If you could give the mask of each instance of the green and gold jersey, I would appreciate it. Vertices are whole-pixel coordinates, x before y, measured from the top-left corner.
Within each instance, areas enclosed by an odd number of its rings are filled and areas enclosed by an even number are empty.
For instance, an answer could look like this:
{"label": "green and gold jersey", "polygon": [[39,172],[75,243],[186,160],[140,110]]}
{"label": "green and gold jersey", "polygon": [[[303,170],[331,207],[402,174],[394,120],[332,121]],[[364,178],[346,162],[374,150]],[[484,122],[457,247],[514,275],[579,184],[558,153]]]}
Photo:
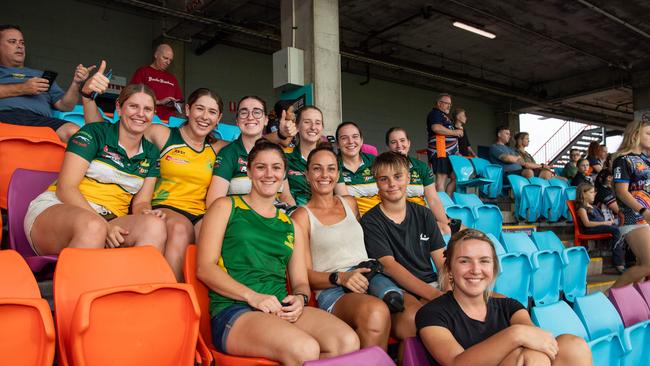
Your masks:
{"label": "green and gold jersey", "polygon": [[354,173],[344,166],[342,160],[338,160],[341,168],[341,172],[344,181],[350,194],[355,197],[359,210],[361,216],[381,201],[378,195],[378,190],[375,179],[371,171],[371,167],[375,157],[369,154],[361,153],[362,163]]}
{"label": "green and gold jersey", "polygon": [[247,175],[247,169],[248,153],[243,144],[241,135],[240,137],[220,150],[216,158],[213,170],[213,175],[221,177],[230,182],[227,195],[239,195],[248,194],[251,189],[251,182]]}
{"label": "green and gold jersey", "polygon": [[169,137],[161,152],[159,161],[160,177],[157,181],[152,205],[164,205],[174,207],[194,215],[201,215],[205,213],[205,200],[208,188],[210,184],[216,155],[210,144],[205,142],[202,151],[196,151],[184,141],[179,128],[171,128]]}
{"label": "green and gold jersey", "polygon": [[434,183],[433,173],[430,167],[425,163],[419,160],[409,156],[410,166],[409,172],[410,180],[406,190],[408,200],[421,205],[425,206],[427,205],[424,198],[424,187],[428,186]]}
{"label": "green and gold jersey", "polygon": [[[287,296],[286,283],[286,270],[293,251],[294,243],[294,227],[292,221],[286,214],[278,209],[274,218],[266,218],[258,214],[245,202],[241,196],[231,196],[232,208],[222,243],[221,256],[218,263],[233,279],[258,293],[276,296],[280,302]],[[231,299],[210,291],[210,309],[211,317],[217,316],[220,311],[233,304],[245,304],[245,302]]]}
{"label": "green and gold jersey", "polygon": [[[79,185],[79,190],[87,201],[103,206],[117,216],[126,215],[133,195],[139,191],[146,177],[156,177],[160,174],[157,165],[159,151],[152,143],[142,138],[139,152],[129,159],[123,147],[119,145],[119,123],[114,124],[106,123],[92,123],[84,126],[71,138],[67,145],[66,151],[71,152],[81,157],[90,163],[85,175]],[[47,190],[56,191],[56,181]]]}
{"label": "green and gold jersey", "polygon": [[[311,196],[311,188],[305,176],[307,169],[307,159],[302,156],[299,146],[297,146],[292,149],[284,149],[285,153],[287,157],[288,165],[287,177],[291,193],[296,202],[296,206],[305,205],[309,200]],[[338,183],[344,183],[343,177],[340,173]]]}

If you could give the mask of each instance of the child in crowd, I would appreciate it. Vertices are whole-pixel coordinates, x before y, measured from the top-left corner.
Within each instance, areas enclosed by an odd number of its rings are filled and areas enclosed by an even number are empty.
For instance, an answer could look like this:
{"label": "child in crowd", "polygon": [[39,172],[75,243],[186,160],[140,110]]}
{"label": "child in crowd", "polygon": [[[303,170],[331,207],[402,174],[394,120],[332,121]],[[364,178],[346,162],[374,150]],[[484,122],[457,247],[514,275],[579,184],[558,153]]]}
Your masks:
{"label": "child in crowd", "polygon": [[612,234],[611,245],[613,258],[613,262],[617,270],[621,273],[624,271],[625,255],[624,242],[621,237],[619,229],[612,220],[606,220],[601,210],[593,205],[596,195],[595,187],[590,183],[581,183],[576,190],[576,212],[579,219],[579,223],[583,228],[583,232],[590,234],[600,234],[607,233]]}
{"label": "child in crowd", "polygon": [[590,167],[589,162],[586,158],[582,158],[576,163],[578,170],[576,174],[571,181],[571,186],[577,186],[582,183],[593,183],[592,179],[588,173]]}
{"label": "child in crowd", "polygon": [[361,220],[366,248],[369,256],[378,259],[384,268],[384,272],[405,290],[404,299],[404,312],[393,314],[393,333],[400,339],[415,335],[414,316],[418,309],[425,303],[441,295],[437,274],[433,270],[431,263],[432,259],[438,269],[442,269],[444,242],[436,221],[430,209],[407,200],[406,188],[409,182],[409,160],[404,154],[393,152],[384,152],[376,158],[372,167],[372,172],[377,184],[381,202],[366,213]]}
{"label": "child in crowd", "polygon": [[577,162],[582,158],[582,153],[577,149],[571,149],[569,155],[569,161],[565,165],[561,173],[561,176],[566,178],[570,180],[574,178],[578,171]]}
{"label": "child in crowd", "polygon": [[595,179],[596,197],[595,196],[594,206],[601,209],[606,219],[611,219],[618,223],[618,219],[617,218],[619,210],[616,200],[616,196],[613,190],[612,183],[613,185],[613,175],[611,170],[607,168],[603,168],[598,174]]}
{"label": "child in crowd", "polygon": [[455,234],[451,239],[446,250],[443,273],[449,280],[452,290],[430,302],[419,310],[416,317],[417,328],[424,345],[435,360],[432,365],[561,365],[582,366],[593,365],[590,349],[582,338],[567,334],[554,338],[552,334],[533,325],[526,309],[518,301],[508,298],[491,297],[491,289],[499,272],[499,264],[493,244],[487,236],[478,230],[466,229]]}

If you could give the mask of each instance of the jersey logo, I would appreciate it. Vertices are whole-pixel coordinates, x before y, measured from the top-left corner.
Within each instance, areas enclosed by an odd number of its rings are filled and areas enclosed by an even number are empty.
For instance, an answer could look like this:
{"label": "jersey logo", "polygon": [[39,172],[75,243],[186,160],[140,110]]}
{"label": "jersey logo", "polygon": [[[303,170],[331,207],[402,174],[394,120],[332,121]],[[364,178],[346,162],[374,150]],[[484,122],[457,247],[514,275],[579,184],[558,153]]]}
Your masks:
{"label": "jersey logo", "polygon": [[291,232],[289,232],[285,241],[284,244],[285,245],[290,248],[293,249],[294,247],[294,234]]}
{"label": "jersey logo", "polygon": [[304,173],[300,171],[293,170],[289,169],[291,170],[288,170],[288,175],[297,176],[303,176],[304,174]]}
{"label": "jersey logo", "polygon": [[119,154],[108,151],[108,147],[106,144],[103,149],[104,153],[101,158],[105,158],[108,159],[112,161],[119,166],[123,168],[124,166],[121,160],[122,160],[121,156]]}
{"label": "jersey logo", "polygon": [[614,170],[614,179],[620,179],[622,175],[621,168],[622,167],[616,167]]}
{"label": "jersey logo", "polygon": [[247,171],[247,160],[241,157],[238,158],[239,171],[243,173],[246,173]]}
{"label": "jersey logo", "polygon": [[423,241],[427,241],[431,238],[430,237],[425,235],[421,233],[420,236],[420,240]]}
{"label": "jersey logo", "polygon": [[189,164],[189,161],[188,161],[170,156],[171,155],[167,155],[165,158],[166,161],[169,161],[178,164]]}
{"label": "jersey logo", "polygon": [[365,168],[362,174],[364,177],[371,176],[371,172],[370,168]]}

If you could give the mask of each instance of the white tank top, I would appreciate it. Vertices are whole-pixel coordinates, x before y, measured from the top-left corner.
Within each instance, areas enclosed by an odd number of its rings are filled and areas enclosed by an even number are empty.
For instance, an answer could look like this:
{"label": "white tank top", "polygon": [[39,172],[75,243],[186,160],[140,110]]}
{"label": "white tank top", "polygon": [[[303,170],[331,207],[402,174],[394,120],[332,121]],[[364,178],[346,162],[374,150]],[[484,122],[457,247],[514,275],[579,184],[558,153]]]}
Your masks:
{"label": "white tank top", "polygon": [[369,258],[368,257],[364,242],[363,229],[346,201],[343,197],[337,196],[343,205],[346,215],[344,219],[332,225],[323,225],[307,207],[303,206],[307,211],[310,221],[310,246],[313,266],[313,270],[319,272],[330,272],[346,270]]}

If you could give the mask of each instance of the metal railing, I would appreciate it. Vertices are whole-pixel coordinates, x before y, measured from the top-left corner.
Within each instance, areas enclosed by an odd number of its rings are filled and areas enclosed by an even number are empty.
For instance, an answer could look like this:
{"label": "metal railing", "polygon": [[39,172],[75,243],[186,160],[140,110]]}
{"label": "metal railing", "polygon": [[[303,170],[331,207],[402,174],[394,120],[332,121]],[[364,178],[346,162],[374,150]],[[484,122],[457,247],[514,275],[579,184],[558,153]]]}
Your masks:
{"label": "metal railing", "polygon": [[543,162],[547,163],[553,159],[558,154],[568,147],[568,144],[581,133],[586,130],[597,126],[588,125],[577,122],[567,121],[539,148],[536,152],[532,154],[534,159],[539,163]]}

